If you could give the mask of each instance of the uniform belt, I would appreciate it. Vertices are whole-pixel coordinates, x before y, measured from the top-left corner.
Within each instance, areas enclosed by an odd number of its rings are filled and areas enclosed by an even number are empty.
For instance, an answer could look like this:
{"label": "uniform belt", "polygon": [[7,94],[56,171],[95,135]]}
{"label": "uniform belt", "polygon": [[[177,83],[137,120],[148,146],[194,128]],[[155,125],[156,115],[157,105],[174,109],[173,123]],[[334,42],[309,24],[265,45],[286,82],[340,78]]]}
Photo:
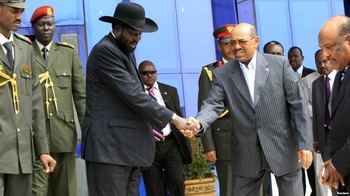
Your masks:
{"label": "uniform belt", "polygon": [[162,140],[158,141],[155,142],[157,143],[161,143],[166,141],[172,138],[173,137],[173,133],[168,134],[170,135],[164,136],[164,138]]}

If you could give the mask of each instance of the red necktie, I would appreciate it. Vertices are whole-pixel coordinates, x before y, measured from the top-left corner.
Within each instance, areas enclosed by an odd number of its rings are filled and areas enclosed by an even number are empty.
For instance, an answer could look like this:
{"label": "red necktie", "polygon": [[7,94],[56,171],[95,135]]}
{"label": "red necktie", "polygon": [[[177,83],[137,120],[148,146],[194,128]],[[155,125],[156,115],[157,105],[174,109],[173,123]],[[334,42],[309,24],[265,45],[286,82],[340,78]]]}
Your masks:
{"label": "red necktie", "polygon": [[[157,129],[156,127],[152,126],[153,131],[155,140],[158,141],[162,141],[164,140],[164,136],[162,130]],[[149,93],[149,94],[153,100],[154,99],[156,102],[157,100],[157,99],[153,91],[154,91],[154,87],[148,87],[147,90]]]}

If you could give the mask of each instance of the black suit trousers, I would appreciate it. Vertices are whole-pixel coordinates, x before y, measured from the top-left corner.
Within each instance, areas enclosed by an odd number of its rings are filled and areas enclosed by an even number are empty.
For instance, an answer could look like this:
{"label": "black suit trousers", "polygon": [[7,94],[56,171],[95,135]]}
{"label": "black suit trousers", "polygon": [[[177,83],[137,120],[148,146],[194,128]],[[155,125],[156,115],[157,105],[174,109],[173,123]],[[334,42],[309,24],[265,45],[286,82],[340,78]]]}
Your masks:
{"label": "black suit trousers", "polygon": [[183,162],[180,150],[178,145],[174,137],[172,137],[164,142],[156,142],[156,150],[155,159],[152,165],[148,168],[142,170],[143,177],[147,196],[163,196],[167,195],[168,190],[171,196],[183,196],[185,191],[184,185]]}

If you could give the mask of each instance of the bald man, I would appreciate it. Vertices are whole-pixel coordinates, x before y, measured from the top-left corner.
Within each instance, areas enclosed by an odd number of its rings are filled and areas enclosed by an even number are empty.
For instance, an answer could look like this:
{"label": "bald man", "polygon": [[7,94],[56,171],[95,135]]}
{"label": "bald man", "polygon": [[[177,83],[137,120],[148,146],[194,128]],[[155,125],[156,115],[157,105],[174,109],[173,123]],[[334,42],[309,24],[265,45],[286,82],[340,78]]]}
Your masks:
{"label": "bald man", "polygon": [[350,113],[350,77],[347,73],[348,66],[350,63],[350,18],[345,16],[336,16],[329,19],[321,28],[318,38],[319,44],[327,58],[333,63],[333,69],[338,70],[337,74],[334,81],[332,93],[332,104],[330,128],[330,135],[328,138],[328,145],[331,149],[327,156],[331,158],[324,164],[325,170],[324,176],[320,173],[319,178],[322,182],[338,190],[338,193],[349,195],[350,187],[350,123],[349,119]]}

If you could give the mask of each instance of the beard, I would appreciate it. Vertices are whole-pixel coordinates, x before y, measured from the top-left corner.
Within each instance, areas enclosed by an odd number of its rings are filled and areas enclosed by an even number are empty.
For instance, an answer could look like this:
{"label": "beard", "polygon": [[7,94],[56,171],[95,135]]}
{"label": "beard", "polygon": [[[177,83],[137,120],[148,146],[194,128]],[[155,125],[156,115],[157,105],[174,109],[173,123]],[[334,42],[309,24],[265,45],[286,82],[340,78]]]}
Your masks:
{"label": "beard", "polygon": [[[130,53],[134,52],[136,48],[137,42],[133,41],[131,41],[127,40],[125,34],[124,29],[123,27],[121,35],[116,38],[116,41],[120,49],[121,50],[125,53],[127,54]],[[135,47],[131,47],[131,45],[135,45]]]}

